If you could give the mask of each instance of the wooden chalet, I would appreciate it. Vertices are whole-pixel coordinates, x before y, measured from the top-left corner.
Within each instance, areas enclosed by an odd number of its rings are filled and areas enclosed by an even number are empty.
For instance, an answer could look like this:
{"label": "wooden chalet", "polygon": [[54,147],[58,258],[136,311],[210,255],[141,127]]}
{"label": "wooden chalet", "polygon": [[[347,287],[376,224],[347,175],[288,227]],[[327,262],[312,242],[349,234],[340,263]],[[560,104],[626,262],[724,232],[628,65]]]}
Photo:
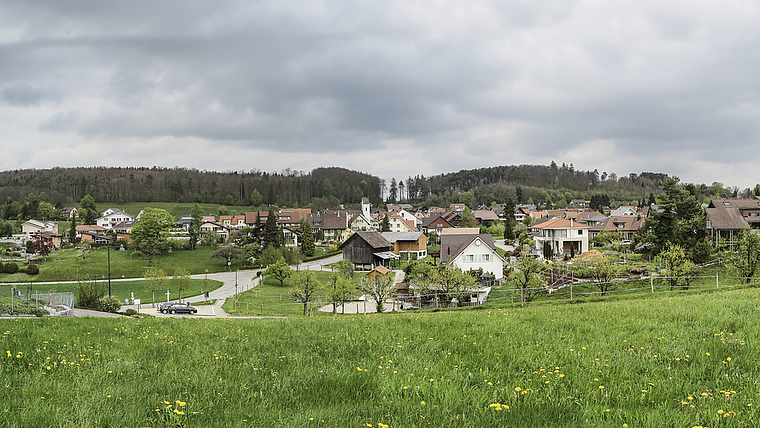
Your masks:
{"label": "wooden chalet", "polygon": [[382,266],[389,267],[391,259],[396,259],[400,257],[394,253],[392,244],[378,232],[374,231],[363,231],[354,233],[338,247],[343,251],[344,258],[350,261],[355,267],[368,270],[376,266]]}

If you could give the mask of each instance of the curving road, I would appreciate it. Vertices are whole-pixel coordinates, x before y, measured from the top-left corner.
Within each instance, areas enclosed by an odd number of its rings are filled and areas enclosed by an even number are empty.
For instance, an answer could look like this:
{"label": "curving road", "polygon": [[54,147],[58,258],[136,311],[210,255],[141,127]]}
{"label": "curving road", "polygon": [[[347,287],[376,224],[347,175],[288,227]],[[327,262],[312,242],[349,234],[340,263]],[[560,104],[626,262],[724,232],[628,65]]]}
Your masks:
{"label": "curving road", "polygon": [[[221,308],[227,298],[234,296],[236,292],[241,293],[255,287],[261,279],[257,275],[260,269],[231,272],[225,272],[191,275],[193,279],[208,279],[223,282],[222,286],[210,292],[208,297],[216,302],[212,305],[196,305],[198,312],[195,316],[213,317],[220,318],[232,317]],[[295,267],[296,270],[324,270],[324,265],[333,264],[343,259],[342,253],[328,258],[301,264]],[[188,315],[166,315],[158,312],[148,304],[143,304],[139,310],[141,312],[146,312],[159,317],[165,317],[190,316]],[[192,304],[206,301],[203,295],[184,298],[183,301]],[[131,305],[121,306],[121,312],[131,309],[138,309]],[[237,316],[233,318],[263,318],[259,316]],[[88,314],[79,316],[92,316]]]}

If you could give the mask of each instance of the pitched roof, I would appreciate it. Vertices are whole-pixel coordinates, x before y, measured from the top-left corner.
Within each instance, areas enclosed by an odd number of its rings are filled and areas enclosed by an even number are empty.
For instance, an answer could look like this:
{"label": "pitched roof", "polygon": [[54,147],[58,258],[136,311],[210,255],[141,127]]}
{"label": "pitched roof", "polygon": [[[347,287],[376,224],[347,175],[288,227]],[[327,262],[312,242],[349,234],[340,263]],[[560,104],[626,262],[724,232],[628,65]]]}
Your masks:
{"label": "pitched roof", "polygon": [[586,225],[582,223],[562,218],[555,218],[542,222],[537,222],[530,226],[530,228],[535,229],[561,229],[576,228],[589,229],[591,226]]}
{"label": "pitched roof", "polygon": [[706,208],[706,215],[713,229],[720,230],[741,230],[750,227],[749,224],[737,208],[720,206],[717,206],[713,208]]}
{"label": "pitched roof", "polygon": [[637,215],[627,215],[629,216],[610,217],[598,224],[591,227],[591,232],[612,231],[636,232],[642,229],[645,219],[645,217]]}
{"label": "pitched roof", "polygon": [[322,221],[321,228],[325,230],[333,230],[346,229],[348,226],[348,217],[346,213],[341,211],[326,211],[322,213]]}
{"label": "pitched roof", "polygon": [[392,244],[398,241],[416,241],[424,234],[421,232],[381,232],[382,237]]}
{"label": "pitched roof", "polygon": [[475,235],[479,234],[480,230],[481,229],[477,227],[469,228],[460,227],[462,228],[450,228],[442,229],[441,236],[448,235]]}
{"label": "pitched roof", "polygon": [[341,248],[346,245],[351,241],[356,239],[360,239],[364,241],[371,247],[375,250],[380,249],[387,249],[391,247],[391,243],[382,236],[380,232],[374,231],[360,231],[356,232],[347,239],[341,244],[339,248]]}
{"label": "pitched roof", "polygon": [[107,229],[97,225],[76,225],[75,231],[106,231]]}
{"label": "pitched roof", "polygon": [[478,239],[487,245],[494,253],[498,255],[496,251],[494,242],[492,236],[489,234],[455,234],[451,235],[441,235],[441,262],[443,263],[451,259],[454,259],[472,243]]}
{"label": "pitched roof", "polygon": [[476,210],[472,212],[473,215],[476,219],[480,219],[482,221],[492,221],[499,220],[498,216],[494,211],[488,210]]}

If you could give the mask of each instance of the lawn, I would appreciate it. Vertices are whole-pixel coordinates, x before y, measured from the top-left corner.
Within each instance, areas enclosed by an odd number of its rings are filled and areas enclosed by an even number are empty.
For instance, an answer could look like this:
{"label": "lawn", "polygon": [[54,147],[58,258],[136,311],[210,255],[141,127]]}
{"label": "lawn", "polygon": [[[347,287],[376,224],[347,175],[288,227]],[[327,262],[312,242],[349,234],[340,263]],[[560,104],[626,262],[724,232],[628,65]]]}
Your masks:
{"label": "lawn", "polygon": [[760,354],[758,315],[760,288],[718,292],[665,295],[655,299],[556,305],[530,305],[526,308],[286,318],[251,320],[184,318],[170,319],[50,319],[0,320],[0,372],[6,388],[0,388],[0,409],[5,427],[183,426],[268,427],[479,427],[502,426],[537,427],[756,427],[760,422],[760,366],[755,362]]}
{"label": "lawn", "polygon": [[[62,249],[48,255],[41,265],[39,274],[30,276],[24,273],[8,274],[0,274],[0,282],[26,282],[33,281],[37,282],[75,280],[82,278],[91,279],[103,279],[108,277],[108,251],[104,248],[90,250],[89,255],[83,260],[77,256],[77,249]],[[198,274],[208,272],[220,272],[228,269],[225,260],[211,259],[214,250],[210,247],[199,246],[194,251],[175,251],[154,258],[154,264],[163,269],[171,276],[177,267],[185,268],[190,274]],[[141,278],[148,267],[148,259],[131,258],[131,251],[120,251],[114,249],[110,250],[111,278]],[[234,263],[232,269],[236,267]]]}
{"label": "lawn", "polygon": [[[190,212],[194,205],[193,203],[176,203],[154,202],[136,202],[132,203],[107,205],[97,207],[102,211],[108,208],[117,208],[133,216],[137,216],[142,209],[149,208],[165,209],[177,219],[183,216],[189,216]],[[198,204],[204,215],[215,215],[218,219],[220,205],[216,204]],[[248,211],[253,211],[253,208],[249,206],[231,206],[223,205],[227,210],[229,214],[243,214]]]}
{"label": "lawn", "polygon": [[[132,297],[140,299],[143,307],[151,304],[153,297],[145,281],[119,281],[113,280],[111,284],[111,293],[122,302]],[[17,287],[23,294],[34,298],[35,292],[42,293],[56,293],[71,292],[77,295],[76,284],[66,283],[68,284],[31,284]],[[183,298],[199,295],[207,291],[212,291],[220,287],[222,283],[218,281],[199,279],[192,279],[190,288],[181,291]],[[156,302],[166,301],[166,290],[170,292],[169,299],[174,300],[179,299],[179,290],[169,279],[166,287],[156,292],[155,297]],[[0,286],[0,298],[8,301],[6,306],[10,306],[10,300],[11,286]],[[108,293],[108,280],[99,280],[98,283],[106,295]]]}
{"label": "lawn", "polygon": [[[232,299],[226,299],[223,309],[231,315],[240,315],[303,316],[303,304],[295,301],[292,297],[292,293],[296,290],[293,277],[284,280],[284,286],[280,286],[280,282],[272,277],[266,277],[264,282],[251,289],[240,294],[237,303]],[[327,313],[316,310],[329,302],[329,279],[333,272],[325,271],[313,271],[320,285],[309,308],[314,307],[314,315],[318,316],[329,315]],[[354,280],[357,285],[362,273],[356,273]],[[357,290],[354,295],[358,297],[362,293]]]}

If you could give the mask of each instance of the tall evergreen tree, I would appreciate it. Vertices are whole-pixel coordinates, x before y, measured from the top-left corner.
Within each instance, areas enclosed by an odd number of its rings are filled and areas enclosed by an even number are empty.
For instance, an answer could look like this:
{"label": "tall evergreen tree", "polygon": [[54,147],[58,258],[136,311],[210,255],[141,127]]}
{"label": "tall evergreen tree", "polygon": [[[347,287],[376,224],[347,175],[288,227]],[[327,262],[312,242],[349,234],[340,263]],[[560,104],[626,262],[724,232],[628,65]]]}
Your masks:
{"label": "tall evergreen tree", "polygon": [[270,207],[264,228],[263,235],[263,247],[265,248],[270,247],[279,248],[279,236],[280,232],[277,223],[277,216],[275,212],[273,207]]}
{"label": "tall evergreen tree", "polygon": [[301,251],[306,257],[310,257],[314,256],[315,250],[315,244],[313,230],[310,223],[304,218],[301,225],[302,234],[301,239]]}
{"label": "tall evergreen tree", "polygon": [[386,214],[381,223],[380,228],[380,232],[390,232],[390,221],[388,215]]}
{"label": "tall evergreen tree", "polygon": [[190,242],[191,249],[194,249],[200,238],[201,227],[202,223],[202,218],[203,214],[199,204],[195,203],[193,207],[190,212],[192,219],[188,229],[188,233],[190,238],[189,242]]}
{"label": "tall evergreen tree", "polygon": [[68,236],[68,239],[70,243],[74,243],[76,240],[77,214],[71,216],[71,223]]}

